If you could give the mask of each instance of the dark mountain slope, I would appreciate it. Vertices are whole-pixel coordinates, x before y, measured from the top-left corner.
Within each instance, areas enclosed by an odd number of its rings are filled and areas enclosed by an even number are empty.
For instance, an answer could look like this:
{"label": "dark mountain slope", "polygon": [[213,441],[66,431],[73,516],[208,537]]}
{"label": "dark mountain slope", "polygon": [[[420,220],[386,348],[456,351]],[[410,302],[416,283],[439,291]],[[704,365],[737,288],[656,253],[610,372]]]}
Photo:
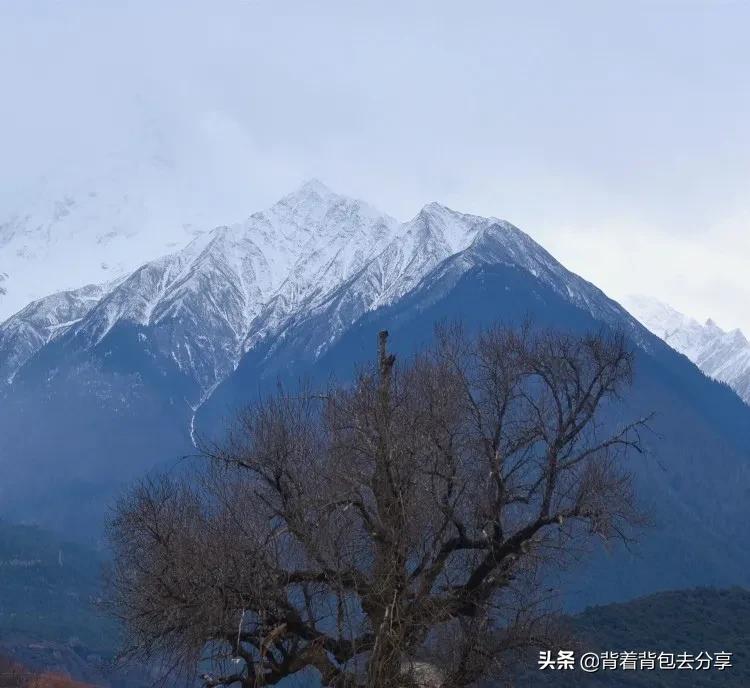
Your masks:
{"label": "dark mountain slope", "polygon": [[159,334],[134,325],[118,325],[92,350],[77,348],[74,334],[53,342],[39,352],[20,372],[12,386],[0,393],[0,464],[4,473],[0,488],[0,517],[36,522],[64,533],[71,538],[96,538],[101,534],[107,508],[123,486],[156,466],[165,466],[193,450],[188,433],[192,411],[185,399],[192,386],[171,359],[161,356],[151,342]]}
{"label": "dark mountain slope", "polygon": [[99,612],[97,607],[102,595],[101,565],[103,560],[95,551],[79,544],[69,542],[49,532],[36,527],[16,525],[0,522],[0,643],[6,643],[11,639],[42,640],[61,643],[71,642],[88,648],[89,653],[113,654],[119,640],[115,624]]}

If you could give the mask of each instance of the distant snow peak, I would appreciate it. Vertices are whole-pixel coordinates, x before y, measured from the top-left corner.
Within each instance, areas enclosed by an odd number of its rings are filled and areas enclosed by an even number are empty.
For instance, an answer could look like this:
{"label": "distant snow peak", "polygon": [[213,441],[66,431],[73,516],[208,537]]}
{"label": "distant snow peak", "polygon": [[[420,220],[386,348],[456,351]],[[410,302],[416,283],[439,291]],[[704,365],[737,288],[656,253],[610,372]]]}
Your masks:
{"label": "distant snow peak", "polygon": [[294,191],[282,198],[280,202],[303,202],[312,200],[313,202],[327,200],[329,201],[344,198],[333,191],[326,185],[317,178],[310,178],[304,182]]}
{"label": "distant snow peak", "polygon": [[685,355],[710,377],[724,382],[731,386],[746,402],[750,404],[750,343],[740,329],[734,329],[727,332],[717,325],[713,319],[709,318],[702,324],[696,320],[653,298],[640,295],[626,297],[624,306],[645,326],[675,349]]}

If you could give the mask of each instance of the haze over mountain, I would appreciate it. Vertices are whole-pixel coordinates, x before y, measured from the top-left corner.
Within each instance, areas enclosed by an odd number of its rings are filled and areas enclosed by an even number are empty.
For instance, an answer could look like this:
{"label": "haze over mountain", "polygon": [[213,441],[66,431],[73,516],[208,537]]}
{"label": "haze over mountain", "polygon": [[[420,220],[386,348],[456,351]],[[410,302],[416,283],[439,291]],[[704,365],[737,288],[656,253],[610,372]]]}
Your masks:
{"label": "haze over mountain", "polygon": [[743,400],[750,404],[750,343],[739,328],[727,332],[721,328],[710,318],[703,325],[696,320],[651,297],[633,295],[624,300],[624,305],[645,326],[679,352],[684,354],[709,376],[726,383],[736,391]]}
{"label": "haze over mountain", "polygon": [[631,391],[608,411],[606,422],[617,427],[634,416],[656,411],[648,457],[633,464],[641,497],[652,507],[659,528],[649,532],[637,552],[598,553],[587,572],[593,582],[574,591],[575,604],[620,599],[657,590],[701,584],[750,583],[750,537],[743,525],[750,485],[750,410],[732,391],[707,378],[594,285],[571,272],[521,230],[502,220],[461,213],[432,202],[403,224],[365,203],[338,194],[313,180],[242,223],[206,231],[183,248],[146,263],[113,282],[48,296],[26,307],[0,326],[1,403],[0,426],[0,511],[11,519],[38,522],[82,539],[98,539],[109,506],[123,486],[155,469],[172,469],[193,452],[195,436],[219,436],[235,409],[282,384],[293,385],[305,376],[322,385],[333,375],[345,381],[357,363],[371,358],[378,330],[390,329],[396,355],[406,357],[430,340],[435,322],[460,319],[469,328],[500,321],[514,326],[530,317],[537,326],[575,332],[622,331],[636,350],[636,381]]}
{"label": "haze over mountain", "polygon": [[182,247],[192,238],[215,224],[214,218],[209,222],[204,208],[194,201],[196,195],[190,179],[170,161],[153,154],[142,159],[114,158],[94,173],[71,170],[44,178],[22,189],[7,190],[0,198],[0,322],[31,302],[51,293],[92,283],[108,282],[130,272],[144,262]]}

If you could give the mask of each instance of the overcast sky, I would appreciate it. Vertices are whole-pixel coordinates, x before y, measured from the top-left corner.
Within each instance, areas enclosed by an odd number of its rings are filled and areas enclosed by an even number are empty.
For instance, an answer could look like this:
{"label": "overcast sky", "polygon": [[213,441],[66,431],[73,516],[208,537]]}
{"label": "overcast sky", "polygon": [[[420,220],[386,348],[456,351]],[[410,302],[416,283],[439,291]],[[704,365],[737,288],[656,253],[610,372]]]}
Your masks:
{"label": "overcast sky", "polygon": [[617,297],[630,292],[648,293],[702,319],[712,315],[721,326],[750,328],[750,2],[714,0],[439,2],[166,1],[3,0],[0,4],[0,183],[6,196],[41,175],[77,168],[95,171],[106,166],[107,155],[163,156],[200,183],[207,202],[216,204],[217,223],[237,219],[274,201],[311,175],[344,193],[358,196],[403,220],[412,216],[428,201],[437,200],[458,210],[502,217],[524,229],[569,267]]}

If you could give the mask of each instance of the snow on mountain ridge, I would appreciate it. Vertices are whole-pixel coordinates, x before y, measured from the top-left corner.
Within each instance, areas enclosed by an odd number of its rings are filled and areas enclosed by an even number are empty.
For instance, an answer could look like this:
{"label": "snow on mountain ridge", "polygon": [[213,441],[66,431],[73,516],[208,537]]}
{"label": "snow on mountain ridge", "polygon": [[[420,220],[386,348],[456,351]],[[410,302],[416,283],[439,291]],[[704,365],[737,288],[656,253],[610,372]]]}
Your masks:
{"label": "snow on mountain ridge", "polygon": [[205,393],[233,368],[242,354],[252,323],[273,297],[280,308],[279,323],[302,304],[329,291],[359,269],[395,232],[398,222],[360,202],[337,195],[318,182],[309,182],[268,209],[250,216],[246,221],[229,227],[219,227],[193,241],[184,249],[141,266],[101,299],[70,332],[90,346],[98,345],[117,324],[125,323],[158,329],[170,342],[171,355],[182,371],[189,371]]}
{"label": "snow on mountain ridge", "polygon": [[31,303],[18,313],[0,325],[0,382],[10,383],[18,369],[39,349],[57,337],[61,336],[82,319],[117,283],[113,282],[102,285],[88,285],[76,290],[57,293]]}
{"label": "snow on mountain ridge", "polygon": [[696,320],[653,298],[642,296],[630,296],[625,299],[624,306],[650,330],[679,352],[685,355],[710,377],[724,382],[731,386],[750,405],[750,343],[740,329],[725,331],[710,318],[702,325]]}
{"label": "snow on mountain ridge", "polygon": [[[145,327],[154,338],[154,346],[174,361],[181,371],[197,383],[202,399],[236,366],[241,356],[258,342],[269,336],[282,335],[289,324],[325,311],[329,329],[315,346],[318,353],[364,313],[392,303],[416,288],[434,269],[452,269],[459,275],[474,266],[491,261],[521,267],[553,287],[561,295],[610,323],[629,317],[594,286],[570,272],[525,233],[505,221],[457,212],[437,203],[428,203],[409,221],[401,223],[361,201],[336,194],[317,180],[311,180],[266,209],[235,225],[219,227],[194,239],[185,248],[142,265],[84,307],[83,300],[71,321],[52,337],[74,337],[85,349],[99,345],[117,326]],[[50,340],[30,336],[25,346],[25,358]]]}

